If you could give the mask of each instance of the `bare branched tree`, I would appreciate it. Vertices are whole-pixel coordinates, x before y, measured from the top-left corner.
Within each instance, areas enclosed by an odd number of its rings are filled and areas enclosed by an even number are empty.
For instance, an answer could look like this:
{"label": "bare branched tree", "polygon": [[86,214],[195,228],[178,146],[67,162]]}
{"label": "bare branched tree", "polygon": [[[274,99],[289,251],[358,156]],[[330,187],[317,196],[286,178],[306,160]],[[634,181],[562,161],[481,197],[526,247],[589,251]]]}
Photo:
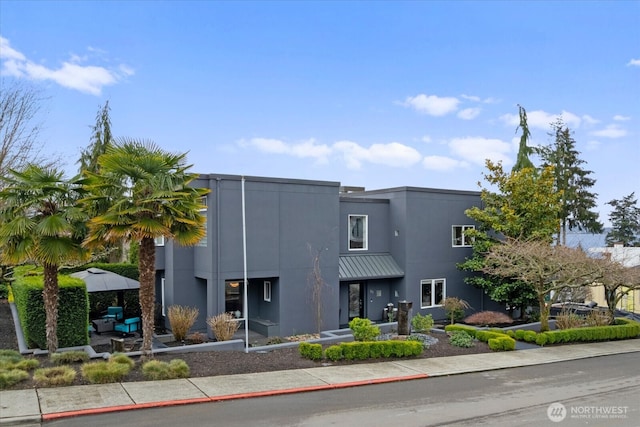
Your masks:
{"label": "bare branched tree", "polygon": [[321,264],[321,256],[324,249],[315,249],[308,243],[308,247],[312,260],[312,269],[309,275],[308,280],[309,285],[315,324],[317,333],[321,332],[323,325],[323,298],[324,294],[329,287],[323,277],[320,264]]}
{"label": "bare branched tree", "polygon": [[545,331],[549,329],[548,319],[551,305],[554,301],[552,294],[556,296],[569,289],[577,288],[589,285],[598,280],[602,274],[601,268],[581,250],[562,246],[553,246],[543,241],[522,241],[515,239],[510,239],[492,247],[486,259],[486,263],[483,271],[489,274],[518,279],[530,284],[534,289],[537,296],[540,311],[541,331]]}
{"label": "bare branched tree", "polygon": [[600,277],[597,281],[592,283],[592,286],[603,286],[605,298],[609,313],[609,319],[613,322],[616,309],[621,300],[635,290],[640,290],[640,267],[628,267],[606,256],[602,258],[594,260],[599,266],[601,270],[599,275]]}
{"label": "bare branched tree", "polygon": [[[35,163],[45,167],[51,166],[51,161],[45,162],[40,153],[42,145],[38,143],[38,138],[42,124],[37,119],[45,99],[39,90],[24,83],[8,83],[3,80],[0,84],[0,177],[8,176],[10,170],[21,170],[29,163]],[[0,181],[0,189],[4,185]]]}

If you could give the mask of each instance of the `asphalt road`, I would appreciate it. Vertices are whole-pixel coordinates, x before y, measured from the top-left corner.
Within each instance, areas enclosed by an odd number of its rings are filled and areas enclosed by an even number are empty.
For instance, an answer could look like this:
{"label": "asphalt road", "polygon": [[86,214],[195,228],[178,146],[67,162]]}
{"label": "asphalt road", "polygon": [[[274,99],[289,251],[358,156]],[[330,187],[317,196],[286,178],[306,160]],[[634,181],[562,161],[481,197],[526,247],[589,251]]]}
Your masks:
{"label": "asphalt road", "polygon": [[44,423],[45,426],[141,426],[266,426],[365,426],[370,427],[399,425],[404,427],[421,426],[575,426],[579,425],[640,427],[640,353],[625,354],[542,365],[370,386],[269,397],[132,411],[74,418]]}

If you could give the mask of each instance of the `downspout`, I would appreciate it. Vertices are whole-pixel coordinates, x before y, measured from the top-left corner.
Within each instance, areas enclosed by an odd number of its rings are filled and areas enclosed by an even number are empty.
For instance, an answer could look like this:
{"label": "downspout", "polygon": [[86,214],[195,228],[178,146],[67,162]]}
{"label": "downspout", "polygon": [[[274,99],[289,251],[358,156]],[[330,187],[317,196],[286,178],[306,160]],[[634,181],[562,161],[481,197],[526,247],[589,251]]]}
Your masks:
{"label": "downspout", "polygon": [[245,338],[245,353],[248,353],[249,344],[248,325],[248,286],[249,284],[247,278],[247,260],[246,237],[246,225],[245,192],[245,178],[246,177],[242,176],[242,218],[243,240],[243,261],[244,283],[244,302],[243,307],[244,311],[243,318],[244,316]]}
{"label": "downspout", "polygon": [[[216,284],[215,289],[219,290],[221,281],[220,262],[221,258],[220,254],[221,248],[221,239],[220,232],[221,228],[220,213],[220,192],[221,178],[217,176],[216,181]],[[218,302],[215,311],[212,315],[216,315],[220,312],[220,308],[222,305],[220,301],[220,292],[218,292],[218,296],[216,299]],[[222,293],[222,300],[224,300],[224,290]],[[224,312],[224,305],[223,310]]]}

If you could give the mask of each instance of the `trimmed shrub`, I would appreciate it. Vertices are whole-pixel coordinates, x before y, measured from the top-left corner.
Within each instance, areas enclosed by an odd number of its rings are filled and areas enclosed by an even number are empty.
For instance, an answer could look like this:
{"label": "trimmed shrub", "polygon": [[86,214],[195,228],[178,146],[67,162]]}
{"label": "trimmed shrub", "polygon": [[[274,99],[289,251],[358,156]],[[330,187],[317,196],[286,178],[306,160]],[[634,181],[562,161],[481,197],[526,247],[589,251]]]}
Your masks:
{"label": "trimmed shrub", "polygon": [[109,362],[123,364],[127,365],[129,368],[133,368],[135,365],[135,361],[130,357],[125,354],[119,353],[113,353],[109,358]]}
{"label": "trimmed shrub", "polygon": [[489,330],[477,330],[475,338],[483,342],[487,342],[491,339],[499,338],[504,337],[508,337],[504,332],[500,331],[500,332]]}
{"label": "trimmed shrub", "polygon": [[509,324],[513,323],[513,319],[511,317],[504,313],[493,311],[482,311],[473,314],[464,319],[464,322],[470,324],[487,326],[501,324]]}
{"label": "trimmed shrub", "polygon": [[91,362],[83,364],[81,368],[82,376],[88,381],[93,384],[99,384],[119,382],[129,373],[135,362],[126,355],[121,354],[119,355],[112,355],[108,361],[103,361]]}
{"label": "trimmed shrub", "polygon": [[463,331],[472,336],[473,337],[475,337],[478,330],[477,328],[470,326],[455,324],[453,325],[449,325],[445,326],[445,332]]}
{"label": "trimmed shrub", "polygon": [[339,345],[333,345],[328,347],[325,351],[325,357],[331,361],[335,361],[342,360],[344,357],[342,350],[342,347]]}
{"label": "trimmed shrub", "polygon": [[494,351],[511,351],[515,350],[515,340],[505,335],[499,336],[501,337],[490,338],[488,341],[489,348]]}
{"label": "trimmed shrub", "polygon": [[364,319],[358,318],[356,317],[349,322],[349,328],[353,331],[354,339],[357,341],[372,341],[380,335],[380,330],[378,326],[371,324],[371,320],[366,318]]}
{"label": "trimmed shrub", "polygon": [[0,369],[0,390],[8,388],[12,386],[29,378],[29,373],[24,370],[20,369]]}
{"label": "trimmed shrub", "polygon": [[369,346],[367,342],[355,341],[356,342],[341,343],[342,350],[345,360],[364,360],[369,358],[370,356]]}
{"label": "trimmed shrub", "polygon": [[237,321],[231,313],[220,313],[220,314],[207,318],[207,323],[218,341],[227,341],[232,339],[234,335],[240,327],[240,322]]}
{"label": "trimmed shrub", "polygon": [[46,387],[67,386],[73,383],[77,375],[76,370],[69,366],[55,366],[57,367],[45,368],[41,368],[36,370],[33,375],[33,379],[37,387]]}
{"label": "trimmed shrub", "polygon": [[[61,348],[87,345],[89,341],[88,330],[88,306],[86,286],[83,280],[62,275],[58,275],[59,286],[58,297],[58,317],[57,328],[58,346]],[[47,344],[45,328],[46,320],[43,298],[43,275],[31,275],[27,276],[16,274],[15,280],[11,285],[17,311],[25,340],[30,347],[47,348]]]}
{"label": "trimmed shrub", "polygon": [[172,359],[169,363],[157,360],[151,360],[144,363],[142,367],[143,376],[149,380],[164,380],[182,378],[188,378],[190,373],[190,369],[184,360],[178,359]]}
{"label": "trimmed shrub", "polygon": [[90,360],[88,353],[79,350],[77,351],[58,352],[50,355],[50,359],[54,364],[58,365],[62,365],[74,363],[84,363]]}
{"label": "trimmed shrub", "polygon": [[322,349],[322,345],[317,343],[300,342],[299,347],[299,352],[302,357],[312,360],[321,360],[323,354]]}
{"label": "trimmed shrub", "polygon": [[453,330],[450,335],[450,344],[454,346],[465,348],[469,348],[475,346],[474,338],[467,332],[463,330]]}
{"label": "trimmed shrub", "polygon": [[434,325],[434,321],[431,314],[423,315],[418,313],[411,319],[411,323],[413,331],[420,333],[428,333]]}
{"label": "trimmed shrub", "polygon": [[26,358],[21,355],[18,351],[12,350],[0,350],[0,370],[11,370],[16,369],[26,371],[32,370],[40,366],[39,360],[32,358]]}
{"label": "trimmed shrub", "polygon": [[189,331],[196,321],[200,311],[194,307],[189,307],[177,305],[170,305],[167,314],[169,321],[171,330],[176,341],[183,341],[186,337]]}

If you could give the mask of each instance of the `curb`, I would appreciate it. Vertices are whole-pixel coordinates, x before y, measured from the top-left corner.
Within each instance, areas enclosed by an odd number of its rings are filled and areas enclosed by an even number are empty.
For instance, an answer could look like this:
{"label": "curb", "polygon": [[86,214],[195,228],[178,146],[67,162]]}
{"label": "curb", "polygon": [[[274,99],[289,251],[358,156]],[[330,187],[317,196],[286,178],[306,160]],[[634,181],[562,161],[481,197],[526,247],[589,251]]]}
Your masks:
{"label": "curb", "polygon": [[[429,378],[428,374],[417,374],[405,376],[385,378],[370,380],[366,380],[333,384],[276,390],[270,390],[264,391],[221,396],[154,402],[106,407],[73,411],[68,411],[41,415],[41,417],[37,417],[38,421],[50,421],[86,415],[92,415],[133,410],[194,404],[221,401],[237,400],[241,399],[282,395],[325,390],[355,387],[366,385],[372,385]],[[18,420],[12,419],[13,423]]]}

